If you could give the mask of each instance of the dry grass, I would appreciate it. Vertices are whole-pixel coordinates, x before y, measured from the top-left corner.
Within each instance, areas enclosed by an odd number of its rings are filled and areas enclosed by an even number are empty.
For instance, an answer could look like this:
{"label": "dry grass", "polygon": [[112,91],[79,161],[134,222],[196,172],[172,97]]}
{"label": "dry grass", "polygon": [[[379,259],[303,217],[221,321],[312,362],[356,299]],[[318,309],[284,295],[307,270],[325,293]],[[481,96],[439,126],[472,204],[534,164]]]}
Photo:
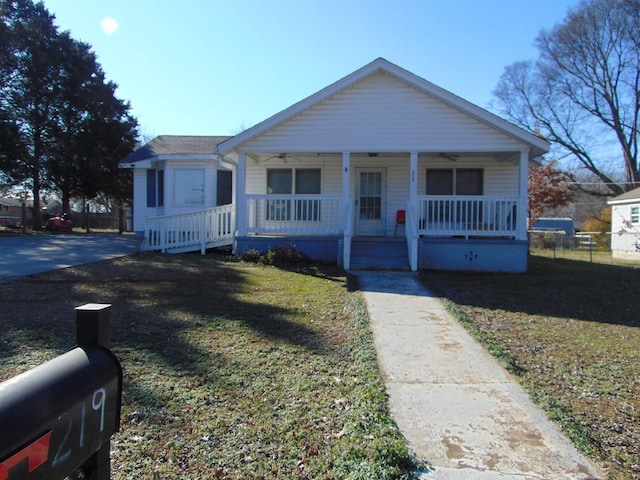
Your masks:
{"label": "dry grass", "polygon": [[386,408],[386,398],[370,338],[364,304],[359,294],[349,288],[350,279],[340,270],[329,267],[309,267],[296,271],[221,261],[216,257],[141,255],[33,276],[1,285],[0,300],[2,336],[0,340],[0,380],[4,380],[74,346],[74,307],[88,302],[112,304],[112,345],[125,370],[121,431],[112,439],[112,479],[138,478],[311,479],[406,478],[415,467],[404,442]]}

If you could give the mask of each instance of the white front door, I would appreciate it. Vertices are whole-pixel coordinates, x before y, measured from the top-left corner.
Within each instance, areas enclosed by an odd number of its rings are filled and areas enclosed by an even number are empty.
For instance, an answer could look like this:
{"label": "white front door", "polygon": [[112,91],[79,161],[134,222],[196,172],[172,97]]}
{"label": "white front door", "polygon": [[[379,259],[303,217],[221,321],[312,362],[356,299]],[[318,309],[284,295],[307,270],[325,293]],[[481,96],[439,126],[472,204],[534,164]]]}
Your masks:
{"label": "white front door", "polygon": [[384,169],[358,168],[356,171],[356,221],[355,234],[361,236],[385,236],[385,208],[386,178]]}

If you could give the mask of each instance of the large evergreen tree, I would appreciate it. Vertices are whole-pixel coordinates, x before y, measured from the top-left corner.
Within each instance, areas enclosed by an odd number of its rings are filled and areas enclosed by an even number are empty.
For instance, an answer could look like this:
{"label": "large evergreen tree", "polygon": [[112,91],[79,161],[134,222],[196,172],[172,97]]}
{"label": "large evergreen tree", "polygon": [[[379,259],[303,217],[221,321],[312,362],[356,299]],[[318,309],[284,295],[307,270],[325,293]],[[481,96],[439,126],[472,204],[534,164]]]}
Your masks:
{"label": "large evergreen tree", "polygon": [[71,38],[67,32],[60,33],[54,23],[54,19],[41,2],[34,4],[32,0],[0,0],[0,133],[0,170],[14,183],[28,186],[33,196],[33,228],[40,228],[40,191],[44,188],[52,188],[60,191],[67,209],[71,196],[94,197],[98,192],[123,197],[121,181],[130,187],[130,181],[117,167],[118,161],[134,148],[137,124],[129,111],[129,105],[115,97],[116,85],[108,81],[89,46]]}

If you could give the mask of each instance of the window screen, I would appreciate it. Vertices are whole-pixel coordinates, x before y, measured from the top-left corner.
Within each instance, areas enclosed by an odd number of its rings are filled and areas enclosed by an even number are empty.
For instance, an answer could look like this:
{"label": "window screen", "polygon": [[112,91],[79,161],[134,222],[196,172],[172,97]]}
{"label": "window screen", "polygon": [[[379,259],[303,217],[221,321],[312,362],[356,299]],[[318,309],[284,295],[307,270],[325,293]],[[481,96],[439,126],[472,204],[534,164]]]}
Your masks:
{"label": "window screen", "polygon": [[427,186],[426,191],[427,195],[454,195],[453,185],[454,173],[453,169],[427,169]]}

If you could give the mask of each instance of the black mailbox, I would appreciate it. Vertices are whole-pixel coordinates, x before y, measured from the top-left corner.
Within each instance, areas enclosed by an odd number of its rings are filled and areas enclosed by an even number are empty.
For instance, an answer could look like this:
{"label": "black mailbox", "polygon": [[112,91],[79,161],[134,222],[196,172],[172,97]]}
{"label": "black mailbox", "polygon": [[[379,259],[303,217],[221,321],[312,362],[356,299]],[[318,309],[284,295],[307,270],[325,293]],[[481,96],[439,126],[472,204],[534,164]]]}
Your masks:
{"label": "black mailbox", "polygon": [[122,370],[116,357],[106,348],[99,346],[81,346],[0,384],[0,480],[31,479],[63,479],[81,466],[106,444],[107,448],[106,462],[108,462],[108,448],[110,436],[119,430],[122,384]]}

